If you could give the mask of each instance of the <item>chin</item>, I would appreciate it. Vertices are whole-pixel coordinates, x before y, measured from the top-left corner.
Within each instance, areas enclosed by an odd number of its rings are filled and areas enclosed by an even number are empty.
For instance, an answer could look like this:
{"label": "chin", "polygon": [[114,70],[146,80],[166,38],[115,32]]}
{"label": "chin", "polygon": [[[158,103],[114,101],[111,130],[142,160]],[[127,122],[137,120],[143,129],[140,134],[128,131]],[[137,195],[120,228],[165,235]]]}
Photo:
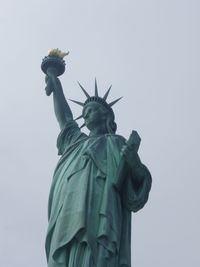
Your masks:
{"label": "chin", "polygon": [[91,132],[95,129],[89,125],[86,125],[87,129]]}
{"label": "chin", "polygon": [[91,131],[95,128],[94,124],[91,122],[86,122],[88,123],[85,122],[86,127]]}

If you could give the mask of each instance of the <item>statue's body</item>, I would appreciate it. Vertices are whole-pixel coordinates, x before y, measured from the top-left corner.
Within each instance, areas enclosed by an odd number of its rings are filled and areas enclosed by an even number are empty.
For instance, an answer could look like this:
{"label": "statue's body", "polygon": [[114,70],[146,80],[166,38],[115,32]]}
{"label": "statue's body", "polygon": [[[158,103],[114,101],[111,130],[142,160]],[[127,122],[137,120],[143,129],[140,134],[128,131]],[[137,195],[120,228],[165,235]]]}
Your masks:
{"label": "statue's body", "polygon": [[[131,267],[130,245],[131,235],[131,211],[135,212],[142,208],[147,201],[149,192],[151,187],[151,177],[149,171],[141,162],[137,153],[137,149],[129,144],[122,136],[115,134],[116,129],[116,125],[114,121],[114,114],[111,108],[91,98],[86,94],[88,101],[83,107],[83,111],[82,115],[85,121],[85,125],[90,131],[90,135],[83,134],[74,119],[70,108],[64,96],[61,84],[54,69],[49,68],[47,72],[46,81],[47,85],[46,90],[48,96],[53,92],[55,113],[60,126],[61,130],[57,143],[59,153],[61,157],[55,170],[50,193],[48,210],[49,224],[46,242],[46,250],[48,267]],[[137,137],[136,131],[133,135]]]}

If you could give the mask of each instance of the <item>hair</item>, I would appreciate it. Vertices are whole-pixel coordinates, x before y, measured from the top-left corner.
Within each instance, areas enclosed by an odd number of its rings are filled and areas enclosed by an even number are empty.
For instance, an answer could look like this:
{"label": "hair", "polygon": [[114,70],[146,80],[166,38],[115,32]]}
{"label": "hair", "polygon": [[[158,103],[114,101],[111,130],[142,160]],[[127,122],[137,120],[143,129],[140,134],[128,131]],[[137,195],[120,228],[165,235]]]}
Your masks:
{"label": "hair", "polygon": [[117,129],[117,125],[112,117],[111,119],[109,115],[108,118],[106,122],[106,126],[108,131],[108,133],[113,134],[115,134]]}
{"label": "hair", "polygon": [[106,117],[106,127],[109,134],[115,134],[117,129],[117,123],[116,125],[114,115],[113,111],[112,113],[107,109],[103,106],[102,105],[102,110],[104,113]]}

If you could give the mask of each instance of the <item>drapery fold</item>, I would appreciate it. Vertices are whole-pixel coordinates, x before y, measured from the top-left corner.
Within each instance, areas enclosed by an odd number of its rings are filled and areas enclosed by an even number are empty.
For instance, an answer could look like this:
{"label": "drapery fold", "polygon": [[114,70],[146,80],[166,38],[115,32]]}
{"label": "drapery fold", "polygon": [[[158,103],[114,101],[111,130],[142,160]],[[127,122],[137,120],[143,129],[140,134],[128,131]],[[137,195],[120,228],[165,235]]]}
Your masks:
{"label": "drapery fold", "polygon": [[[139,189],[134,187],[134,177],[130,170],[128,177],[124,177],[123,189],[121,195],[114,185],[115,183],[116,172],[120,159],[120,152],[122,147],[125,143],[125,139],[119,135],[109,134],[89,137],[81,133],[76,122],[72,121],[61,131],[57,143],[59,154],[63,154],[55,170],[50,193],[48,211],[49,223],[46,241],[46,251],[48,267],[79,267],[75,265],[70,265],[70,253],[75,250],[74,246],[77,246],[77,242],[80,244],[86,244],[87,248],[84,252],[90,254],[89,258],[92,266],[98,267],[100,258],[109,264],[109,267],[131,266],[130,243],[131,211],[137,211],[144,206],[147,200],[151,185],[151,178],[150,174],[145,166],[141,164],[143,178],[143,182]],[[99,256],[105,254],[105,259]],[[75,255],[79,251],[77,248]],[[81,253],[84,251],[80,249]]]}

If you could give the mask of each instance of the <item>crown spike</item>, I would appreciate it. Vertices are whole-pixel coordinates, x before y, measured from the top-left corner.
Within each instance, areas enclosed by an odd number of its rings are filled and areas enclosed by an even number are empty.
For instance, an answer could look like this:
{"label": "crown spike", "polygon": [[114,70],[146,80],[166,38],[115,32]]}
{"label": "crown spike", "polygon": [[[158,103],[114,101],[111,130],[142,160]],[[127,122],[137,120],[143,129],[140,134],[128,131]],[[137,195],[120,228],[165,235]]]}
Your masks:
{"label": "crown spike", "polygon": [[84,103],[74,100],[70,99],[69,100],[81,106],[84,106]]}
{"label": "crown spike", "polygon": [[85,94],[87,98],[90,98],[90,96],[80,83],[77,81],[84,94]]}
{"label": "crown spike", "polygon": [[104,100],[106,100],[108,96],[111,89],[112,85],[111,85],[103,97]]}
{"label": "crown spike", "polygon": [[80,116],[75,119],[75,120],[79,120],[79,119],[83,118],[83,115],[80,115]]}
{"label": "crown spike", "polygon": [[122,97],[119,98],[110,103],[109,104],[110,108],[111,107],[119,101]]}
{"label": "crown spike", "polygon": [[80,129],[86,126],[85,123],[80,127]]}
{"label": "crown spike", "polygon": [[95,79],[95,97],[98,97],[98,90],[96,78]]}

